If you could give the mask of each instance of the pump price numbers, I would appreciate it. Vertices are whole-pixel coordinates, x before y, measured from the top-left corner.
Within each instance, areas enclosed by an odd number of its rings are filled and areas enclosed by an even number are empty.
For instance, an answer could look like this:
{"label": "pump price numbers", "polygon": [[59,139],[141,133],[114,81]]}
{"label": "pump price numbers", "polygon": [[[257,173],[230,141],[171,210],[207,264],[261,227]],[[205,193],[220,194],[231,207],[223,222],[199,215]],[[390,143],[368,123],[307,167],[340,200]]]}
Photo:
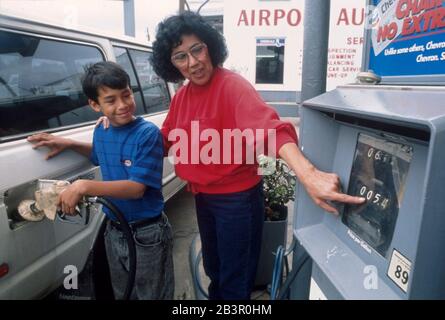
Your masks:
{"label": "pump price numbers", "polygon": [[384,197],[379,193],[375,191],[364,185],[360,188],[359,194],[360,196],[365,197],[367,201],[377,206],[383,210],[385,210],[388,206],[389,202],[389,198]]}
{"label": "pump price numbers", "polygon": [[[376,186],[384,186],[384,182],[373,177],[374,188],[366,185],[359,186],[359,196],[365,197],[368,203],[375,205],[379,210],[384,210],[388,207],[390,199],[386,197],[376,189]],[[372,163],[366,167],[374,167],[380,163],[384,165],[386,164],[391,165],[393,164],[392,157],[389,153],[382,150],[377,149],[373,147],[369,147],[366,153],[366,160]]]}
{"label": "pump price numbers", "polygon": [[346,205],[341,221],[363,240],[373,247],[380,255],[385,256],[390,245],[401,202],[405,188],[405,184],[413,152],[413,148],[407,144],[393,141],[384,137],[377,137],[360,133],[358,138],[349,181],[348,194],[364,197],[367,201],[361,205]]}
{"label": "pump price numbers", "polygon": [[369,159],[370,159],[374,161],[380,161],[384,163],[390,162],[391,160],[391,155],[381,150],[376,149],[372,147],[370,147],[367,153],[368,160]]}

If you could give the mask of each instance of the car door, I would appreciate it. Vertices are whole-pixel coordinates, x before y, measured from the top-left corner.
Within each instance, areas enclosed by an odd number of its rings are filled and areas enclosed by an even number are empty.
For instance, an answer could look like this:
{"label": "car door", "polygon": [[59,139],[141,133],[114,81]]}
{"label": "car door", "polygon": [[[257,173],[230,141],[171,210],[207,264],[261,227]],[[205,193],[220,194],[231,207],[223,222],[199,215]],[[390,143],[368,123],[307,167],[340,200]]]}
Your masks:
{"label": "car door", "polygon": [[[140,112],[144,112],[143,117],[147,120],[152,122],[160,128],[167,114],[170,103],[170,93],[166,82],[157,76],[153,69],[150,61],[150,57],[152,53],[147,50],[139,49],[123,45],[115,44],[113,49],[117,63],[124,67],[125,71],[130,75],[130,79],[135,97],[136,103]],[[184,183],[177,177],[175,173],[172,159],[165,157],[163,167],[163,194],[165,199],[168,199],[184,186]]]}
{"label": "car door", "polygon": [[0,133],[0,263],[9,266],[9,271],[0,277],[0,299],[26,299],[40,297],[51,291],[55,286],[60,285],[65,266],[72,265],[82,268],[102,218],[99,214],[93,214],[89,223],[83,226],[73,225],[45,219],[39,222],[24,221],[17,212],[18,205],[23,199],[33,199],[37,179],[74,179],[81,177],[96,179],[100,177],[98,169],[90,164],[89,160],[71,151],[67,151],[49,161],[44,160],[47,149],[34,150],[25,138],[29,135],[41,131],[47,131],[62,136],[84,141],[91,141],[94,127],[94,121],[99,116],[88,107],[86,98],[81,91],[80,79],[85,65],[104,60],[105,56],[100,47],[76,41],[70,41],[10,30],[3,28],[0,32]]}

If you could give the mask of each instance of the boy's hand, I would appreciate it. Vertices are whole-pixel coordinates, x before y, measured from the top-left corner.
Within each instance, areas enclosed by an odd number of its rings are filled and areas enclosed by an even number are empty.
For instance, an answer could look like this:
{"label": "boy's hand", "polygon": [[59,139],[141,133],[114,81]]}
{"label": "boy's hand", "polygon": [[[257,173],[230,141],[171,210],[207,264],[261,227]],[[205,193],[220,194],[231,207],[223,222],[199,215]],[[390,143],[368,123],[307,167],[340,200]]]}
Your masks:
{"label": "boy's hand", "polygon": [[36,143],[34,144],[33,149],[39,148],[43,146],[49,148],[50,150],[46,156],[46,160],[50,159],[60,153],[64,150],[70,147],[72,140],[63,138],[46,133],[40,133],[28,137],[27,140],[32,143]]}
{"label": "boy's hand", "polygon": [[104,128],[104,129],[108,129],[110,125],[109,119],[105,116],[101,116],[96,122],[95,126],[98,127],[102,122],[102,124]]}
{"label": "boy's hand", "polygon": [[72,184],[60,193],[59,198],[58,205],[61,209],[63,213],[70,215],[76,215],[76,208],[84,195],[83,180],[77,180]]}

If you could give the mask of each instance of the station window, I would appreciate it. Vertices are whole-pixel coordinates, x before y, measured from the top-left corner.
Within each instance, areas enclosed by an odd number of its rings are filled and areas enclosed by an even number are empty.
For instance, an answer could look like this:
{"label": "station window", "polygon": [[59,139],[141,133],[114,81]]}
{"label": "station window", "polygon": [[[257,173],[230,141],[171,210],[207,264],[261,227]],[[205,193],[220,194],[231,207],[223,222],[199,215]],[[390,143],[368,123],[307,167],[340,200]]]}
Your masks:
{"label": "station window", "polygon": [[265,38],[256,40],[256,84],[283,84],[284,57],[285,39],[283,38]]}
{"label": "station window", "polygon": [[86,65],[104,60],[103,56],[98,48],[84,45],[45,39],[33,36],[0,31],[0,40],[2,44],[0,52],[0,141],[7,140],[35,131],[75,125],[97,119],[98,115],[88,106],[87,97],[83,94],[80,80]]}

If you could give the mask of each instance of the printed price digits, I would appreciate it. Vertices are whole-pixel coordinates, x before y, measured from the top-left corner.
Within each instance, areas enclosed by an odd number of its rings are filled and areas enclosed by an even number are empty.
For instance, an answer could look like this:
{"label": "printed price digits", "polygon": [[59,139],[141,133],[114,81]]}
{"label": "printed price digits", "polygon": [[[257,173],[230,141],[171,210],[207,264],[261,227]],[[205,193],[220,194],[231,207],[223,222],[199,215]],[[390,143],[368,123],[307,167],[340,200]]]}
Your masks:
{"label": "printed price digits", "polygon": [[371,147],[371,148],[368,149],[368,153],[367,154],[368,158],[376,161],[380,161],[384,163],[385,163],[391,160],[391,156],[385,152]]}
{"label": "printed price digits", "polygon": [[401,266],[399,265],[397,265],[396,268],[396,270],[394,274],[397,279],[401,279],[401,281],[403,284],[407,284],[408,282],[409,276],[407,271],[403,270]]}
{"label": "printed price digits", "polygon": [[361,194],[359,195],[364,197],[368,200],[366,201],[370,201],[383,209],[386,209],[389,203],[389,199],[387,198],[382,197],[382,195],[368,188],[367,186],[363,185],[360,189],[359,193]]}

